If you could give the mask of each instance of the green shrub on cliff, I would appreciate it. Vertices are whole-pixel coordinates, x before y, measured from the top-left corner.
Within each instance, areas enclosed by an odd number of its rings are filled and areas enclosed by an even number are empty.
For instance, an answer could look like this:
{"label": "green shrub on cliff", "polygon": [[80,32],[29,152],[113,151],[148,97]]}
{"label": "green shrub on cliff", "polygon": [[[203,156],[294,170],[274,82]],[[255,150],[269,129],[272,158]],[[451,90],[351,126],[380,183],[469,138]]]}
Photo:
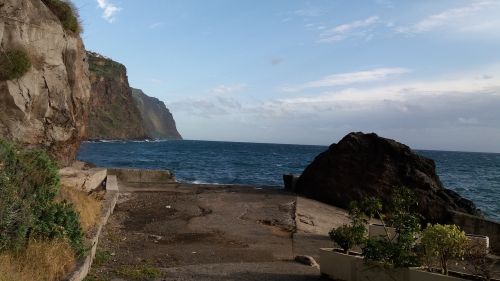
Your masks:
{"label": "green shrub on cliff", "polygon": [[31,65],[30,59],[27,53],[24,49],[5,50],[0,50],[0,81],[16,79],[21,77],[30,69]]}
{"label": "green shrub on cliff", "polygon": [[81,26],[79,22],[78,15],[75,7],[69,2],[58,0],[41,0],[58,18],[63,26],[64,30],[70,31],[78,35],[81,31]]}
{"label": "green shrub on cliff", "polygon": [[59,238],[68,239],[77,255],[82,255],[84,251],[83,240],[83,233],[80,226],[77,214],[71,205],[66,202],[56,202],[55,198],[59,190],[59,179],[57,167],[45,152],[38,150],[23,150],[0,139],[0,252],[7,250],[19,250],[25,247],[31,238],[52,239]]}

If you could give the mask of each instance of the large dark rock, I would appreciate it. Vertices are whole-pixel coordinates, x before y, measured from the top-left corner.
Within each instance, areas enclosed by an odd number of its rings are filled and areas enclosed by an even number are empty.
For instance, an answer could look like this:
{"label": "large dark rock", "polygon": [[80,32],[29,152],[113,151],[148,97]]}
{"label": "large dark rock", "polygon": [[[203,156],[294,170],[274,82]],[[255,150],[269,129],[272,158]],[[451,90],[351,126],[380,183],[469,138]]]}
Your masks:
{"label": "large dark rock", "polygon": [[298,180],[294,191],[301,194],[332,205],[344,208],[348,207],[349,202],[362,200],[367,197],[380,197],[387,207],[394,188],[401,186],[405,186],[413,190],[415,194],[415,200],[418,204],[418,210],[427,221],[444,223],[451,221],[450,210],[476,215],[481,214],[471,201],[463,198],[453,191],[445,189],[435,171],[434,161],[416,154],[407,146],[390,139],[380,137],[373,133],[367,134],[358,132],[348,134],[337,144],[332,144],[328,150],[318,155],[315,159],[305,170]]}

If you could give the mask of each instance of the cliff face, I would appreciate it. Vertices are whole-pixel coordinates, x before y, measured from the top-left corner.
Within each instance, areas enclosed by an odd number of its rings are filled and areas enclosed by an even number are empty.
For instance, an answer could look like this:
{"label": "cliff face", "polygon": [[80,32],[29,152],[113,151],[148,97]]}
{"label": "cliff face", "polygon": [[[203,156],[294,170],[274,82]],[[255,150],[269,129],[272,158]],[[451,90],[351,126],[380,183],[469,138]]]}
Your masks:
{"label": "cliff face", "polygon": [[147,96],[142,90],[132,88],[132,93],[137,106],[141,114],[144,127],[148,136],[155,139],[170,139],[179,140],[183,139],[177,130],[174,118],[164,103],[156,98]]}
{"label": "cliff face", "polygon": [[141,139],[148,138],[142,124],[141,114],[135,104],[129,84],[125,66],[119,63],[95,53],[88,52],[91,86],[90,105],[90,111],[87,126],[87,139]]}
{"label": "cliff face", "polygon": [[25,146],[44,148],[62,164],[67,164],[74,159],[82,137],[85,132],[85,125],[90,86],[88,75],[88,67],[83,44],[80,37],[64,30],[58,18],[39,0],[1,0],[0,5],[0,53],[5,54],[10,50],[23,49],[32,63],[27,72],[18,78],[0,82],[0,137]]}

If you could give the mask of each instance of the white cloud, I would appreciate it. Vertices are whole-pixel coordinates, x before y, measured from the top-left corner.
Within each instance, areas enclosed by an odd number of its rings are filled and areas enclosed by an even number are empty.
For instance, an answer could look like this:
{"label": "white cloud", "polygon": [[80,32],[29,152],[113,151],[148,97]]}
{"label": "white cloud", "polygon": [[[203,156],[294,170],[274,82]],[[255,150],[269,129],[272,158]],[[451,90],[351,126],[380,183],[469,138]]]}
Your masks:
{"label": "white cloud", "polygon": [[376,132],[384,136],[394,138],[415,148],[464,150],[463,151],[500,151],[500,143],[490,141],[500,137],[500,77],[487,75],[485,79],[477,79],[488,73],[498,73],[500,65],[492,65],[484,68],[454,75],[450,74],[445,77],[394,83],[389,81],[383,85],[358,85],[349,88],[331,89],[315,95],[306,90],[298,96],[294,94],[283,98],[251,99],[238,95],[207,95],[203,97],[186,99],[169,104],[169,108],[175,113],[177,121],[184,126],[186,137],[217,139],[298,143],[331,143],[350,131]]}
{"label": "white cloud", "polygon": [[[495,4],[499,3],[494,1],[488,0],[483,0],[481,1],[472,1],[472,4],[466,6],[455,8],[449,9],[439,13],[431,15],[423,19],[412,25],[406,26],[400,26],[395,28],[396,32],[409,34],[420,33],[431,31],[441,27],[453,24],[457,24],[457,21],[472,16],[485,9]],[[464,27],[467,28],[467,25]]]}
{"label": "white cloud", "polygon": [[476,125],[480,124],[480,123],[477,118],[471,117],[473,118],[468,118],[460,117],[459,116],[458,121],[460,124],[469,125]]}
{"label": "white cloud", "polygon": [[223,85],[219,85],[210,90],[210,91],[212,94],[221,95],[229,95],[237,93],[243,91],[248,86],[245,84],[241,84],[227,85],[221,84]]}
{"label": "white cloud", "polygon": [[344,24],[328,29],[324,31],[320,34],[320,42],[332,42],[341,41],[350,37],[365,37],[369,36],[369,31],[371,27],[379,22],[379,16],[372,16],[362,20],[358,20],[353,22]]}
{"label": "white cloud", "polygon": [[110,22],[110,23],[114,21],[116,15],[122,8],[113,3],[109,0],[97,0],[98,5],[103,11],[103,18]]}
{"label": "white cloud", "polygon": [[392,76],[404,74],[410,72],[410,70],[405,68],[395,67],[397,68],[380,68],[364,71],[345,73],[336,74],[330,75],[319,80],[308,82],[301,85],[284,87],[281,89],[288,92],[294,92],[312,88],[332,87],[337,86],[347,85],[359,83],[364,83],[384,80]]}
{"label": "white cloud", "polygon": [[[439,122],[447,120],[464,125],[477,125],[481,119],[491,119],[490,126],[496,126],[500,120],[500,111],[495,110],[500,104],[500,80],[496,79],[478,80],[473,77],[430,81],[420,81],[409,83],[365,89],[359,88],[353,88],[327,92],[314,96],[308,96],[270,100],[265,102],[261,107],[260,111],[263,116],[285,118],[314,116],[318,119],[347,118],[360,124],[368,124],[382,120],[389,123],[402,123],[406,122],[415,123],[400,126],[413,126],[417,123],[421,126],[433,126],[432,122]],[[464,113],[472,116],[485,115],[485,118],[464,118]],[[402,118],[401,121],[387,119],[387,115],[393,118]],[[410,116],[405,121],[403,116]]]}
{"label": "white cloud", "polygon": [[164,84],[165,82],[164,80],[156,78],[150,78],[147,80],[151,83],[158,84]]}
{"label": "white cloud", "polygon": [[153,23],[149,25],[150,30],[151,29],[155,29],[160,27],[164,25],[166,23],[162,22],[155,22],[157,23]]}
{"label": "white cloud", "polygon": [[169,103],[169,108],[175,111],[187,113],[191,115],[199,116],[203,118],[213,118],[219,116],[225,116],[231,114],[238,113],[243,107],[242,105],[235,95],[247,88],[247,84],[240,84],[229,85],[221,84],[209,90],[209,95],[188,98]]}
{"label": "white cloud", "polygon": [[316,7],[307,7],[307,8],[295,10],[294,13],[295,15],[303,17],[318,17],[322,15],[323,13],[321,9]]}

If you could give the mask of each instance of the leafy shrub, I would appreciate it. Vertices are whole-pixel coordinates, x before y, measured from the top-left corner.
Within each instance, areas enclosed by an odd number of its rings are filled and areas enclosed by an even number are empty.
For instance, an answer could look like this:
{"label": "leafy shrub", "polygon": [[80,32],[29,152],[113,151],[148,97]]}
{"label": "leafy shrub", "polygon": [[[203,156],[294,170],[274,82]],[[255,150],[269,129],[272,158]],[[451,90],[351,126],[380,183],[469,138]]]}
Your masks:
{"label": "leafy shrub", "polygon": [[456,225],[444,225],[437,224],[433,225],[428,225],[422,233],[422,237],[421,241],[424,251],[425,256],[429,259],[437,259],[441,267],[442,273],[446,275],[448,274],[448,263],[450,259],[463,257],[468,244],[468,240],[464,232],[459,229]]}
{"label": "leafy shrub", "polygon": [[81,26],[79,22],[77,12],[75,7],[69,2],[64,1],[60,0],[42,0],[43,3],[57,16],[61,23],[64,29],[72,32],[78,35],[81,31]]}
{"label": "leafy shrub", "polygon": [[356,245],[362,245],[366,238],[366,230],[365,226],[375,213],[381,210],[381,204],[379,200],[373,199],[367,199],[362,202],[362,208],[355,202],[351,202],[349,205],[349,216],[351,220],[351,225],[343,225],[337,228],[332,229],[329,233],[330,239],[334,241],[337,245],[343,249],[344,253],[348,253],[349,249]]}
{"label": "leafy shrub", "polygon": [[68,239],[75,252],[79,255],[83,254],[83,235],[79,222],[78,216],[71,205],[64,201],[59,203],[54,200],[59,190],[59,179],[57,167],[45,152],[38,150],[22,150],[0,139],[0,252],[7,250],[17,251],[25,247],[30,238],[45,239],[61,238]]}
{"label": "leafy shrub", "polygon": [[16,79],[21,77],[30,69],[31,65],[30,57],[24,49],[13,49],[15,50],[0,51],[0,81],[4,81],[9,80]]}
{"label": "leafy shrub", "polygon": [[85,249],[83,238],[83,233],[79,223],[78,215],[73,208],[72,205],[66,202],[61,202],[50,205],[47,209],[43,210],[42,214],[35,224],[33,234],[37,237],[46,237],[50,239],[68,238],[71,245],[77,256],[83,256]]}
{"label": "leafy shrub", "polygon": [[343,249],[344,253],[348,254],[348,252],[353,246],[358,245],[362,242],[366,232],[364,228],[356,227],[352,226],[345,225],[345,224],[337,228],[333,229],[329,232],[330,238],[340,247]]}

